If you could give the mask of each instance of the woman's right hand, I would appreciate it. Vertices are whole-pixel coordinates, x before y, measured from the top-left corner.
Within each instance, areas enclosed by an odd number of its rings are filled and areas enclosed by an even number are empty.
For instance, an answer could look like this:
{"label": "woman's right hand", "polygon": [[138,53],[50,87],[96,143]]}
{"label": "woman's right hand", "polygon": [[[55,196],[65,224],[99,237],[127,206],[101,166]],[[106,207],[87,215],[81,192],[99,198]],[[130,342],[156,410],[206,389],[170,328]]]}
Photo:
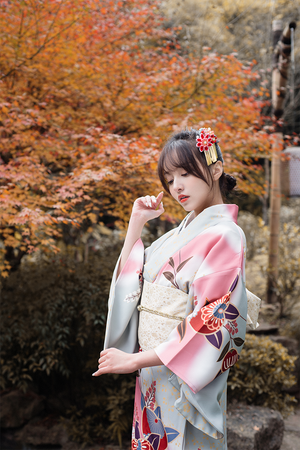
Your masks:
{"label": "woman's right hand", "polygon": [[141,219],[145,223],[150,220],[159,217],[164,211],[163,204],[161,201],[163,197],[163,192],[160,192],[157,197],[148,195],[144,197],[140,197],[134,201],[131,217],[134,218]]}

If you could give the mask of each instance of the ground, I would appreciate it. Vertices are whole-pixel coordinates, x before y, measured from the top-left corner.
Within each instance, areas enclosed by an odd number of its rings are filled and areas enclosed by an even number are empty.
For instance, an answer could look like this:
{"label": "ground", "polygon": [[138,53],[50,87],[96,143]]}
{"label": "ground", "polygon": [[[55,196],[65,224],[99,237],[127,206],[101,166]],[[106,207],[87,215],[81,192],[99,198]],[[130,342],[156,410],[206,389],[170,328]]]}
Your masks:
{"label": "ground", "polygon": [[283,441],[281,448],[283,450],[299,450],[300,446],[300,406],[299,404],[295,410],[295,414],[289,416],[285,421],[285,431]]}

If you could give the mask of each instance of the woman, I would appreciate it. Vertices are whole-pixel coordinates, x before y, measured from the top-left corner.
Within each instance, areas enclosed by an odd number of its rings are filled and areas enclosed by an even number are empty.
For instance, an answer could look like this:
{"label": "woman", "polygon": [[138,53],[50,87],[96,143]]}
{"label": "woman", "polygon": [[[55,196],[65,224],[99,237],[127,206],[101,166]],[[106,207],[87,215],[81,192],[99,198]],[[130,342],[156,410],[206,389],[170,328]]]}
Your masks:
{"label": "woman", "polygon": [[115,270],[111,286],[105,348],[100,354],[98,370],[92,375],[97,376],[106,373],[128,373],[140,370],[136,385],[133,428],[132,448],[162,450],[167,449],[226,449],[226,385],[229,369],[237,360],[244,342],[247,314],[247,297],[244,282],[245,240],[243,232],[236,224],[238,206],[223,204],[223,195],[235,186],[235,179],[224,173],[222,156],[217,139],[212,130],[203,128],[175,134],[166,144],[161,154],[158,166],[159,177],[165,189],[189,213],[179,226],[161,237],[145,250],[140,238],[143,227],[147,221],[158,217],[163,213],[162,192],[156,197],[148,195],[135,200],[123,249]]}

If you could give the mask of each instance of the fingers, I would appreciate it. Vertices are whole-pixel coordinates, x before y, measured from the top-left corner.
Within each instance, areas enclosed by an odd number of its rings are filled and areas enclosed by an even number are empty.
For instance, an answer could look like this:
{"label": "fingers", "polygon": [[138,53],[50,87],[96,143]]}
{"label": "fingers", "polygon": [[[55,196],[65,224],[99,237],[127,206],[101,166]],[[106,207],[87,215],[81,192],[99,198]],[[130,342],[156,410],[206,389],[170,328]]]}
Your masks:
{"label": "fingers", "polygon": [[93,373],[92,376],[99,376],[103,374],[108,373],[106,372],[101,369],[99,369],[99,370]]}
{"label": "fingers", "polygon": [[156,199],[156,204],[158,205],[161,201],[163,197],[164,193],[163,191],[159,193]]}
{"label": "fingers", "polygon": [[156,210],[160,212],[161,215],[164,211],[163,202],[160,202],[160,203],[156,209]]}
{"label": "fingers", "polygon": [[137,369],[136,366],[136,357],[131,354],[126,353],[114,348],[109,349],[105,350],[100,353],[100,357],[98,361],[99,365],[98,366],[98,370],[91,375],[94,376],[98,376],[103,374],[112,373],[129,373],[133,372]]}
{"label": "fingers", "polygon": [[109,371],[106,360],[107,350],[103,350],[105,351],[100,352],[100,357],[98,360],[98,370],[91,375],[93,376],[97,376],[101,375],[105,373],[109,373]]}
{"label": "fingers", "polygon": [[149,208],[157,208],[158,204],[159,205],[164,194],[163,192],[160,192],[156,198],[153,194],[152,196],[148,195],[142,198],[143,203]]}
{"label": "fingers", "polygon": [[154,196],[150,196],[148,195],[143,198],[143,200],[144,204],[149,208],[154,208],[156,205],[156,197]]}

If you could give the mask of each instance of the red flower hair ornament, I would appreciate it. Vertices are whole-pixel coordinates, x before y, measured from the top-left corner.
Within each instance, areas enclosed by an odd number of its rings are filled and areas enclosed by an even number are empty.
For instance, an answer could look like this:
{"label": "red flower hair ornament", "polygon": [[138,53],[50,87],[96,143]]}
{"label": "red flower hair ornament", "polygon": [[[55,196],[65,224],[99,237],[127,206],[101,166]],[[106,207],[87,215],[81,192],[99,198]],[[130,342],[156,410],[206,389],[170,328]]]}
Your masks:
{"label": "red flower hair ornament", "polygon": [[196,146],[199,148],[200,152],[204,152],[206,159],[207,164],[208,166],[214,163],[218,160],[218,154],[217,149],[215,144],[218,142],[217,136],[213,133],[215,132],[209,128],[201,128],[197,131],[196,138]]}

